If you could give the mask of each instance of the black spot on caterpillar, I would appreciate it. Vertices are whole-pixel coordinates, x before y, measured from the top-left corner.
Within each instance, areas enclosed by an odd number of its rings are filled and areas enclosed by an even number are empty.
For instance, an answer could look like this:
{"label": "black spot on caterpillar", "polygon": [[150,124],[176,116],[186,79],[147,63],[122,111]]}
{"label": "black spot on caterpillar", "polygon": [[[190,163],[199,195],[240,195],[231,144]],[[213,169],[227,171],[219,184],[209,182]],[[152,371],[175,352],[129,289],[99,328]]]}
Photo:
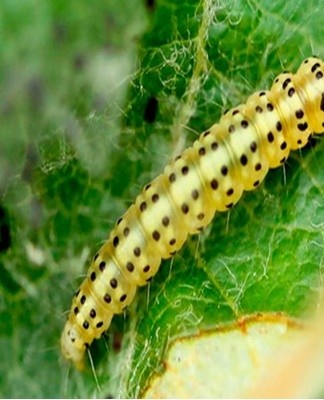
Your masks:
{"label": "black spot on caterpillar", "polygon": [[11,244],[11,237],[10,230],[9,217],[6,210],[0,205],[0,252],[4,252],[10,248]]}
{"label": "black spot on caterpillar", "polygon": [[157,115],[158,109],[158,100],[154,97],[150,97],[147,101],[144,112],[144,120],[149,123],[153,123],[155,120]]}
{"label": "black spot on caterpillar", "polygon": [[156,273],[162,260],[172,257],[183,245],[188,235],[200,232],[212,219],[216,211],[228,211],[240,198],[244,190],[252,190],[259,186],[269,169],[278,167],[286,161],[290,151],[304,147],[313,133],[324,133],[324,62],[314,57],[304,60],[295,75],[286,71],[277,77],[269,91],[260,91],[251,95],[245,103],[226,112],[219,122],[203,133],[192,145],[165,167],[164,172],[146,186],[129,209],[117,222],[108,239],[93,259],[86,278],[75,295],[70,313],[61,338],[61,346],[64,357],[73,361],[78,368],[82,368],[85,351],[94,339],[98,338],[108,329],[114,314],[121,313],[134,298],[137,286],[145,285]]}

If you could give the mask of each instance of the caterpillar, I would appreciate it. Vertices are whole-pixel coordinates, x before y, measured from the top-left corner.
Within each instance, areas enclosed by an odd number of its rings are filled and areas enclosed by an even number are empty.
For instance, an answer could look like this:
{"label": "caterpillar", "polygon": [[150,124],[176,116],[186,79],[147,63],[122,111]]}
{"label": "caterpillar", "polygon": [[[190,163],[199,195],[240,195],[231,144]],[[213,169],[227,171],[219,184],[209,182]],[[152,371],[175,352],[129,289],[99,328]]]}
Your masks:
{"label": "caterpillar", "polygon": [[156,274],[162,259],[170,258],[181,248],[189,234],[199,233],[212,219],[216,211],[225,211],[231,209],[245,191],[253,190],[259,186],[269,169],[278,167],[285,162],[291,150],[300,149],[306,145],[311,135],[315,133],[321,134],[324,130],[324,62],[316,57],[312,57],[303,61],[296,74],[284,71],[274,81],[270,90],[256,92],[249,97],[245,103],[225,112],[220,121],[204,132],[192,145],[165,167],[164,172],[146,186],[123,216],[117,222],[108,239],[94,257],[86,277],[73,299],[70,313],[61,337],[61,348],[63,356],[74,363],[77,368],[82,369],[84,365],[84,354],[94,339],[99,338],[109,327],[114,314],[121,313],[133,300],[137,287],[145,285]]}

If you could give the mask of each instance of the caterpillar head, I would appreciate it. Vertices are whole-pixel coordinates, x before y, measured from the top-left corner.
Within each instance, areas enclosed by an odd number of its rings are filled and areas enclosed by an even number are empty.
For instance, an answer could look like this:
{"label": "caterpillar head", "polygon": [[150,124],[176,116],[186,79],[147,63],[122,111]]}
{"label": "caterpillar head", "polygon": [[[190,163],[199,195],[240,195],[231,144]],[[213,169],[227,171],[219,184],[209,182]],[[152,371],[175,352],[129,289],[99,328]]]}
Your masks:
{"label": "caterpillar head", "polygon": [[62,334],[60,342],[61,346],[61,350],[64,358],[71,361],[75,364],[76,368],[80,370],[84,369],[84,356],[86,345],[80,334],[73,324],[69,321],[67,321]]}

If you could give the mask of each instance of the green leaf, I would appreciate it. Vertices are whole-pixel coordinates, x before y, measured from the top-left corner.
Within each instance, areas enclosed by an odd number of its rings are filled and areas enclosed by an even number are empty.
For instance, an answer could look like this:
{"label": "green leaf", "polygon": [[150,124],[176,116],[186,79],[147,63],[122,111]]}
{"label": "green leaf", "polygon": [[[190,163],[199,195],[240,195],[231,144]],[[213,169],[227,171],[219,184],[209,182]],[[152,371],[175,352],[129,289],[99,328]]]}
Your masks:
{"label": "green leaf", "polygon": [[[3,0],[0,6],[1,62],[0,145],[0,223],[10,243],[0,253],[1,282],[0,319],[0,397],[86,397],[99,396],[91,368],[80,374],[60,359],[59,338],[74,291],[82,280],[92,255],[105,239],[119,216],[126,210],[142,187],[162,171],[165,164],[221,117],[222,111],[243,102],[256,90],[270,87],[274,77],[284,69],[296,70],[304,58],[315,53],[323,57],[324,28],[321,13],[323,1],[193,1],[174,2],[156,0],[155,6],[141,0],[76,2],[29,0]],[[199,236],[191,237],[173,260],[165,261],[148,288],[141,288],[125,316],[115,316],[107,340],[96,341],[90,349],[103,396],[139,397],[153,375],[163,372],[163,361],[170,341],[234,321],[243,316],[257,312],[282,312],[301,319],[320,290],[323,277],[324,178],[322,164],[323,142],[321,138],[290,157],[284,168],[271,171],[259,189],[246,194],[229,214],[217,214],[211,225]],[[151,116],[148,106],[157,107]]]}

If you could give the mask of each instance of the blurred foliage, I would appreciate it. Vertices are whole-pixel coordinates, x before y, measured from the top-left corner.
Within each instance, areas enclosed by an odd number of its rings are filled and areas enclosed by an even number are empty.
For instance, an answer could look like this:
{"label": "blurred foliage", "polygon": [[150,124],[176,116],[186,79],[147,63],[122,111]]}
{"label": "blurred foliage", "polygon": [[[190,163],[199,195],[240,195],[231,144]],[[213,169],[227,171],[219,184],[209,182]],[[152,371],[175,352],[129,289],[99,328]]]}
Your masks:
{"label": "blurred foliage", "polygon": [[324,55],[323,0],[225,1],[120,0],[67,2],[60,0],[2,0],[0,6],[0,90],[2,94],[0,102],[0,292],[0,397],[46,397],[139,396],[152,374],[162,369],[163,354],[170,339],[234,320],[240,316],[258,311],[282,311],[298,317],[306,313],[311,299],[319,290],[323,276],[323,206],[322,139],[290,158],[284,169],[271,172],[260,190],[246,194],[230,214],[217,215],[211,226],[198,238],[193,236],[175,260],[165,262],[148,289],[141,289],[127,316],[116,316],[108,333],[108,345],[102,340],[92,346],[95,369],[104,392],[98,393],[91,369],[79,374],[60,360],[58,341],[73,292],[81,281],[91,256],[104,240],[115,221],[128,207],[142,186],[160,172],[167,161],[196,138],[199,133],[216,121],[224,110],[245,100],[254,90],[270,86],[273,78],[283,69],[296,69],[304,57],[313,54]]}

